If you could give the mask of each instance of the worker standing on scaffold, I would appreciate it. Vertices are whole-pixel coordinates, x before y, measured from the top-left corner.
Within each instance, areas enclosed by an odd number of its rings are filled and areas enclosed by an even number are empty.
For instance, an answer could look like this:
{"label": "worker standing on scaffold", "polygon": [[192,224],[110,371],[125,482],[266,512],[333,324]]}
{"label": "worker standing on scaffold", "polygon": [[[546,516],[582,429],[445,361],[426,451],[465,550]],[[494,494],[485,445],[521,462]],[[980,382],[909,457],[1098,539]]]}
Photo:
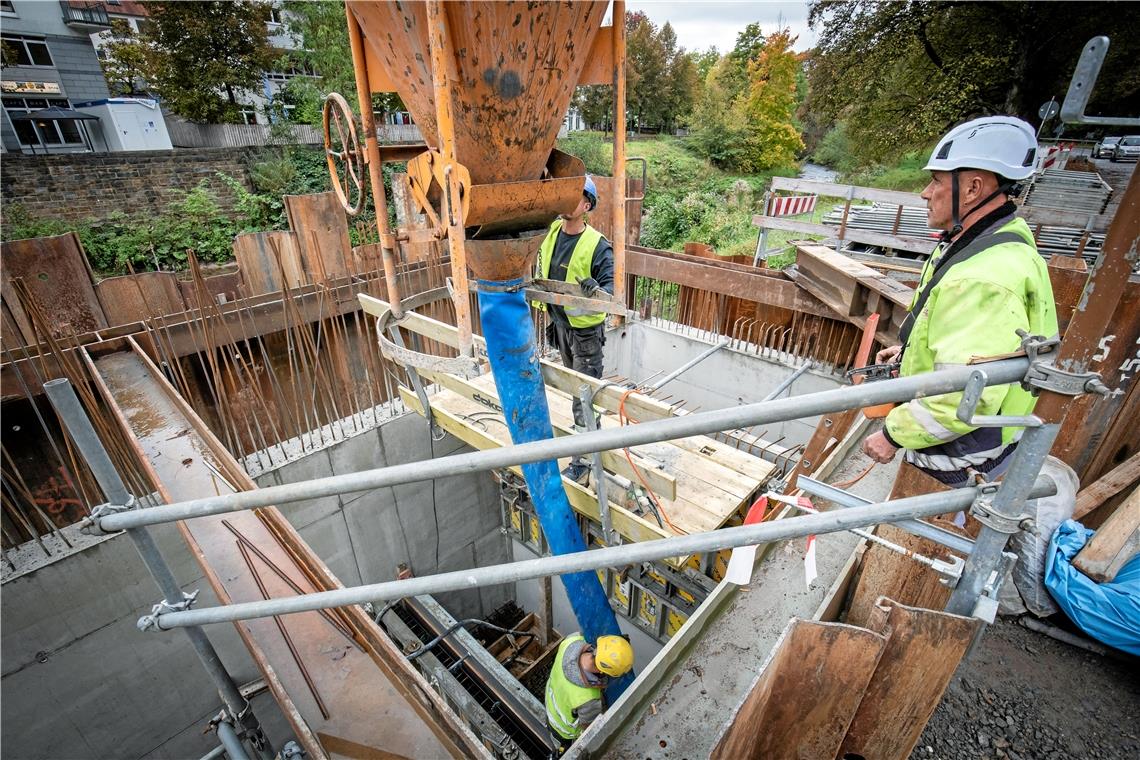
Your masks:
{"label": "worker standing on scaffold", "polygon": [[[591,177],[586,174],[582,198],[573,213],[562,215],[553,222],[539,249],[537,277],[578,284],[584,297],[605,297],[601,294],[613,295],[614,288],[614,259],[612,245],[601,233],[586,222],[587,214],[597,206],[597,189]],[[595,378],[602,376],[606,313],[536,302],[532,304],[540,310],[548,311],[551,319],[546,332],[547,341],[559,350],[564,364],[574,370]],[[584,485],[588,482],[590,469],[584,458],[575,457],[562,474]],[[573,405],[576,430],[585,429],[585,419],[580,400],[575,397]]]}
{"label": "worker standing on scaffold", "polygon": [[545,689],[545,703],[548,724],[563,753],[604,710],[604,691],[610,677],[619,677],[629,672],[635,662],[632,646],[624,636],[606,635],[598,637],[596,645],[590,645],[579,632],[565,638],[559,645]]}
{"label": "worker standing on scaffold", "polygon": [[[1048,337],[1058,334],[1056,309],[1046,263],[1036,249],[1033,234],[1009,197],[1014,184],[1033,176],[1037,145],[1034,130],[1028,123],[1012,117],[996,116],[975,119],[952,129],[939,142],[925,167],[932,179],[920,196],[928,202],[928,225],[943,230],[942,240],[924,265],[918,289],[900,331],[900,346],[885,347],[876,357],[877,364],[900,362],[900,376],[912,376],[933,370],[965,365],[974,357],[994,356],[1016,351],[1020,345],[1017,329]],[[972,474],[994,480],[1006,470],[1023,428],[974,428],[956,417],[961,391],[912,400],[892,409],[882,430],[865,439],[862,450],[876,462],[889,463],[901,447],[907,462],[947,487],[974,486]],[[1037,398],[1016,384],[985,388],[975,414],[1029,415]]]}

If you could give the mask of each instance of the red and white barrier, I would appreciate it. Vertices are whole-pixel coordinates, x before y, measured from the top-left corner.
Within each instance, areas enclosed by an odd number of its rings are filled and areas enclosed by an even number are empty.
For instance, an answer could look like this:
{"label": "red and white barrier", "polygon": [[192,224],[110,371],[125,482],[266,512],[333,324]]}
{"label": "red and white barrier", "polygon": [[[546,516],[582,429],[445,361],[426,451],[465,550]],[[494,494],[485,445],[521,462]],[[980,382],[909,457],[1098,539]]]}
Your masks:
{"label": "red and white barrier", "polygon": [[815,209],[819,195],[804,195],[802,196],[790,196],[782,197],[774,196],[769,199],[767,215],[772,217],[791,216],[812,213]]}

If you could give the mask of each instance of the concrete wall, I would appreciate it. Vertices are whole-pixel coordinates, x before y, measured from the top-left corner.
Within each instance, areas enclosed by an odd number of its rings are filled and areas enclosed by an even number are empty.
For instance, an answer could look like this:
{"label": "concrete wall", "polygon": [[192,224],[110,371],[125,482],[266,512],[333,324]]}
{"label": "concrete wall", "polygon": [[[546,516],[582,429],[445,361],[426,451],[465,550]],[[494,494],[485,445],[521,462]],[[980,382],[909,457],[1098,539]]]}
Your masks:
{"label": "concrete wall", "polygon": [[[724,347],[664,387],[658,397],[672,396],[670,403],[684,398],[686,408],[705,410],[721,409],[759,401],[797,369],[798,365],[787,364],[733,348]],[[660,371],[658,379],[680,367],[724,338],[707,334],[684,334],[642,322],[633,322],[618,330],[611,330],[606,337],[604,373],[615,373],[640,382]],[[770,425],[752,432],[770,442],[783,437],[782,446],[791,446],[808,442],[818,422],[818,416]],[[843,382],[836,376],[810,370],[794,382],[784,395],[799,395],[838,388]]]}
{"label": "concrete wall", "polygon": [[[502,532],[498,492],[494,479],[484,472],[281,506],[292,524],[347,586],[395,579],[397,565],[404,562],[418,576],[510,561],[507,540]],[[275,485],[434,458],[471,450],[449,434],[441,441],[432,441],[425,421],[416,414],[405,414],[328,448],[255,477],[260,486]],[[486,615],[512,597],[508,586],[438,594],[437,599],[457,618]]]}
{"label": "concrete wall", "polygon": [[[102,540],[88,540],[70,554],[61,552],[56,560],[5,578],[0,596],[2,608],[0,724],[5,758],[197,758],[214,746],[213,736],[201,734],[206,721],[220,709],[220,702],[183,635],[175,632],[139,634],[134,624],[160,597],[128,537],[120,534]],[[391,579],[399,562],[407,562],[417,575],[509,560],[507,539],[501,533],[497,490],[489,475],[479,474],[288,505],[284,513],[346,586]],[[431,443],[424,420],[408,413],[303,459],[259,475],[261,484],[287,482],[445,455],[462,449],[456,438]],[[185,590],[200,589],[199,605],[217,604],[205,579],[174,525],[157,526],[157,539]],[[222,625],[208,629],[223,660],[239,682],[251,681],[260,675],[232,626]],[[439,596],[456,617],[484,615],[513,595],[509,586]],[[253,703],[277,747],[290,736],[289,729],[271,697],[264,695]]]}
{"label": "concrete wall", "polygon": [[176,150],[36,156],[12,153],[5,157],[0,186],[4,206],[16,203],[33,218],[52,218],[71,221],[105,218],[117,211],[129,215],[154,215],[164,212],[169,203],[184,198],[186,193],[204,180],[223,210],[232,210],[235,199],[231,190],[217,176],[218,171],[229,175],[250,188],[246,163],[248,148],[201,148]]}

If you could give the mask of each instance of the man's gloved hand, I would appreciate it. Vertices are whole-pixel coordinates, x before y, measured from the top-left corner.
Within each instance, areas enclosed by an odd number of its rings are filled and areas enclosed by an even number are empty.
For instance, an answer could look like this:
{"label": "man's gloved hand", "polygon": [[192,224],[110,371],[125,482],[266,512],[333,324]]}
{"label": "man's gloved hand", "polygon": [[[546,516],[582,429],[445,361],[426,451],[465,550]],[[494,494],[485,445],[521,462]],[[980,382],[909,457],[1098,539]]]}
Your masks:
{"label": "man's gloved hand", "polygon": [[588,277],[586,278],[578,278],[577,280],[585,297],[594,297],[596,293],[602,289],[598,282],[592,277]]}

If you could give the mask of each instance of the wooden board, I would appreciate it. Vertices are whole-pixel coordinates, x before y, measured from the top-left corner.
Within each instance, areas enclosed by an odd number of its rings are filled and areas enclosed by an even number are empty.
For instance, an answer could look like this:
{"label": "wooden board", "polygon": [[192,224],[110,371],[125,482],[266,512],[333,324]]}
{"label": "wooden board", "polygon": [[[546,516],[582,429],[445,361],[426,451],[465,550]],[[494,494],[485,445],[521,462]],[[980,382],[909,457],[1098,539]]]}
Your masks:
{"label": "wooden board", "polygon": [[[873,614],[874,605],[880,596],[886,596],[912,606],[942,610],[949,598],[950,590],[941,584],[939,576],[928,568],[907,557],[873,543],[865,553],[855,591],[848,610],[847,623],[867,626]],[[891,500],[922,494],[948,490],[948,488],[911,465],[902,463],[890,496]],[[875,533],[887,540],[928,557],[948,558],[952,552],[933,541],[915,536],[899,528],[885,524],[877,527]],[[949,520],[934,519],[927,522],[960,535],[966,534]]]}
{"label": "wooden board", "polygon": [[351,253],[351,246],[345,214],[335,194],[331,192],[305,195],[284,195],[284,203],[290,227],[296,237],[297,248],[304,271],[311,282],[319,282],[347,275],[346,262]]}
{"label": "wooden board", "polygon": [[1075,567],[1098,583],[1110,582],[1114,580],[1119,569],[1140,550],[1140,487],[1137,487],[1130,495],[1100,527],[1072,562]]}
{"label": "wooden board", "polygon": [[784,631],[744,701],[722,733],[709,757],[715,760],[812,760],[835,757],[886,644],[886,636],[849,625],[793,620]]}
{"label": "wooden board", "polygon": [[1094,482],[1083,488],[1077,493],[1076,504],[1072,518],[1079,520],[1121,492],[1140,481],[1140,453],[1137,453]]}
{"label": "wooden board", "polygon": [[239,269],[241,294],[246,297],[279,292],[283,289],[281,270],[285,271],[285,281],[291,289],[306,283],[294,233],[286,231],[270,231],[237,235],[234,239],[233,248]]}
{"label": "wooden board", "polygon": [[898,333],[914,294],[912,289],[885,275],[828,248],[816,245],[797,245],[797,262],[793,276],[796,283],[827,305],[839,316],[862,328],[871,314],[879,313],[879,326],[875,337],[882,345],[892,345],[898,342]]}
{"label": "wooden board", "polygon": [[[484,424],[486,429],[470,424],[462,415],[485,411],[476,403],[465,399],[453,393],[454,401],[447,405],[455,411],[440,406],[432,405],[434,417],[441,428],[476,449],[483,450],[510,445],[510,440],[505,425]],[[636,542],[668,537],[674,535],[666,528],[662,528],[611,502],[610,507],[612,524],[615,530],[627,540]],[[561,479],[572,509],[593,521],[601,521],[596,493],[566,478]],[[423,409],[415,393],[402,385],[399,390],[401,398],[408,407],[422,415]],[[514,466],[507,469],[521,476],[521,467]],[[676,567],[682,566],[683,562],[669,562]]]}
{"label": "wooden board", "polygon": [[815,297],[795,285],[784,273],[758,269],[748,266],[635,246],[631,246],[627,254],[627,274],[672,282],[710,292],[824,317],[834,317],[833,312]]}
{"label": "wooden board", "polygon": [[[446,373],[427,370],[419,370],[421,377],[479,404],[489,410],[501,413],[502,409],[497,389],[491,376],[487,375],[469,381]],[[671,500],[676,498],[676,480],[671,476],[655,468],[653,463],[638,456],[630,456],[642,475],[657,494]],[[610,471],[635,481],[638,476],[629,462],[618,452],[602,452],[603,466]],[[551,409],[552,426],[556,435],[570,435],[574,433],[572,413],[568,418],[563,408],[558,415]]]}
{"label": "wooden board", "polygon": [[[745,477],[726,466],[667,443],[635,449],[650,459],[667,459],[667,472],[676,482],[676,498],[670,500],[657,493],[662,507],[677,530],[668,532],[693,533],[714,530],[722,526],[747,503],[749,498],[775,469],[771,464],[758,459],[765,469],[765,479],[746,482]],[[490,417],[491,409],[486,404],[470,400],[453,391],[445,390],[432,395],[429,400],[434,410],[450,412],[468,426],[479,424],[473,421],[477,416],[490,435],[505,445],[510,442],[509,434],[499,414]],[[553,422],[564,427],[572,423],[571,399],[553,392],[547,392]],[[484,390],[486,397],[497,402],[497,395],[490,375],[472,381]],[[603,417],[603,427],[617,426],[616,421]],[[570,459],[566,458],[559,462],[560,467],[568,466]]]}
{"label": "wooden board", "polygon": [[[24,312],[13,283],[16,278],[22,278],[50,323],[54,338],[74,335],[108,328],[108,323],[94,288],[92,272],[78,237],[73,232],[58,236],[7,241],[0,248],[0,293],[23,337],[25,346],[37,344],[31,318]],[[15,341],[5,341],[10,346]]]}
{"label": "wooden board", "polygon": [[96,293],[110,326],[122,325],[168,315],[179,314],[185,311],[187,307],[175,274],[171,272],[145,272],[137,274],[105,279],[95,285]]}
{"label": "wooden board", "polygon": [[980,620],[932,610],[905,606],[886,598],[878,600],[867,628],[887,634],[886,645],[849,728],[837,757],[860,757],[878,760],[906,760],[939,702],[945,689],[982,624]]}

